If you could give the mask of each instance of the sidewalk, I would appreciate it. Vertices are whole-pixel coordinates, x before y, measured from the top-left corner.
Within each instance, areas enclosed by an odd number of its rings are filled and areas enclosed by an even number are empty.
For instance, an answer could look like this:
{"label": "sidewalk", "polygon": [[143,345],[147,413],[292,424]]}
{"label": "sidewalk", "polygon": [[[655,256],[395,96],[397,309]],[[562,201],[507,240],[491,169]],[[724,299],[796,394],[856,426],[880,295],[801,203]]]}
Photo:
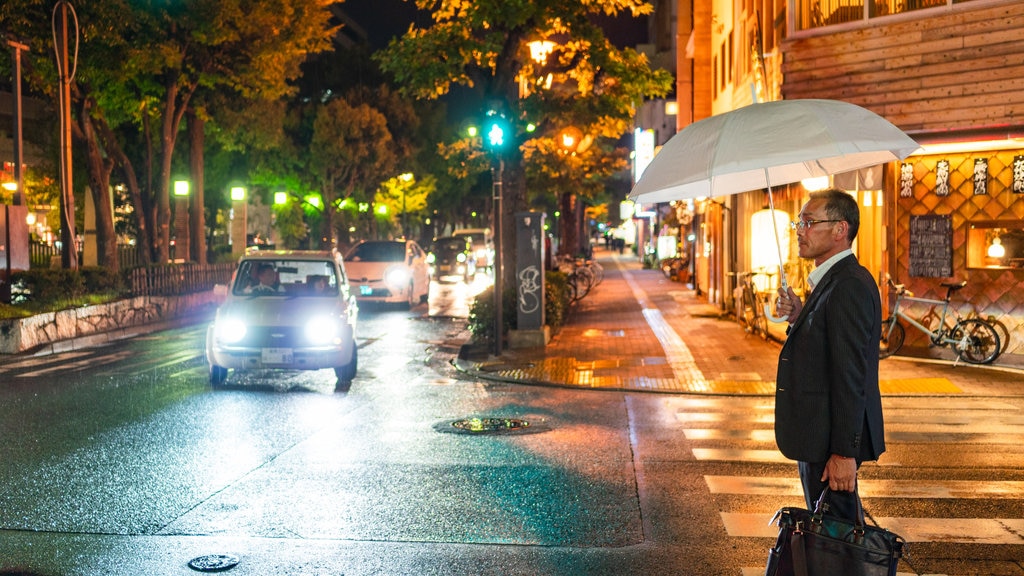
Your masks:
{"label": "sidewalk", "polygon": [[[563,327],[546,347],[502,351],[500,357],[473,355],[467,346],[455,364],[458,369],[483,379],[521,383],[620,391],[774,396],[774,380],[784,327],[772,331],[773,338],[768,340],[746,333],[739,324],[688,286],[668,279],[660,270],[643,270],[635,257],[597,249],[594,255],[604,268],[604,281],[574,307]],[[953,365],[952,352],[944,351],[950,361],[897,356],[880,361],[880,386],[884,396],[921,395],[972,395],[987,396],[1024,395],[1024,366],[1010,366],[1002,356],[994,366]]]}

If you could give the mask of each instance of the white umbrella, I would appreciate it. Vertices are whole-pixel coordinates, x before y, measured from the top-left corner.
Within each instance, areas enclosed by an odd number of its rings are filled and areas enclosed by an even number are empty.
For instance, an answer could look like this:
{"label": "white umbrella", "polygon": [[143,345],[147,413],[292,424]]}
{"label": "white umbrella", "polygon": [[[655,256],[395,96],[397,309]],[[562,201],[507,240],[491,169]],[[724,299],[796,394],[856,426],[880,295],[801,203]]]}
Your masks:
{"label": "white umbrella", "polygon": [[630,198],[641,203],[664,202],[681,199],[727,195],[795,182],[808,178],[846,172],[902,159],[918,149],[919,145],[898,128],[882,117],[862,107],[842,101],[807,99],[759,103],[708,118],[687,126],[668,141],[648,166],[630,193]]}
{"label": "white umbrella", "polygon": [[[647,167],[629,195],[630,199],[644,204],[692,198],[720,196],[761,189],[768,190],[770,208],[774,211],[771,187],[810,178],[851,171],[902,159],[918,149],[919,145],[897,127],[877,114],[854,104],[832,100],[806,99],[759,103],[708,118],[687,126],[668,141]],[[783,287],[787,286],[780,249],[780,273]]]}

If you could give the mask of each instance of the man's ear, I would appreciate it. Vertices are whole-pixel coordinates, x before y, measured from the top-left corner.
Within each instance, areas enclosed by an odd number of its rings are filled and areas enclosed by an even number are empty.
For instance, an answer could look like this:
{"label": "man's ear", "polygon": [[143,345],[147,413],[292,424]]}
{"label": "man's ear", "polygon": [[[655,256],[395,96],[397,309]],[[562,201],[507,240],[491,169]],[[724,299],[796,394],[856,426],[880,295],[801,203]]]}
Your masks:
{"label": "man's ear", "polygon": [[846,238],[848,234],[848,230],[849,224],[844,221],[840,221],[835,229],[836,233],[838,234],[837,238]]}

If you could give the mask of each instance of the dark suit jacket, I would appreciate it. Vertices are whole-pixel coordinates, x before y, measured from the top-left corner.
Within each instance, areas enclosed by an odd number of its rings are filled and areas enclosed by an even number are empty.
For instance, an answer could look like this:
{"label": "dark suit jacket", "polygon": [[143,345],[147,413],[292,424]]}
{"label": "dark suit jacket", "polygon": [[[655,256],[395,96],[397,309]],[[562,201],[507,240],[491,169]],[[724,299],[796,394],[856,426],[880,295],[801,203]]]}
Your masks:
{"label": "dark suit jacket", "polygon": [[857,458],[858,462],[876,459],[885,451],[881,400],[878,382],[879,343],[881,331],[880,299],[878,289],[870,273],[851,255],[836,263],[813,290],[796,320],[792,322],[779,359],[775,408],[775,434],[778,448],[789,459],[806,462],[824,462],[832,454]]}

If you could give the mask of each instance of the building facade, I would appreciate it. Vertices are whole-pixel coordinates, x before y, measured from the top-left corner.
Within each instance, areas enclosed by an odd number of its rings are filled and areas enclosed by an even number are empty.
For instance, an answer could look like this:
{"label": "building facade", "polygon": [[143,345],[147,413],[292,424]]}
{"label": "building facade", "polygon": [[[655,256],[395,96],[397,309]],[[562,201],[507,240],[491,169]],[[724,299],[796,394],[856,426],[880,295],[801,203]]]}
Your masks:
{"label": "building facade", "polygon": [[[877,277],[884,302],[891,300],[886,277],[904,284],[918,296],[942,299],[946,292],[941,283],[966,280],[968,285],[954,297],[964,316],[979,316],[994,322],[1001,333],[1004,354],[1024,355],[1024,308],[1018,295],[1024,288],[1024,2],[1012,0],[678,0],[678,127],[756,102],[780,99],[823,98],[852,102],[882,115],[923,145],[905,161],[832,178],[825,184],[845,189],[857,197],[862,207],[862,227],[855,248],[859,258]],[[756,246],[772,240],[755,230],[756,213],[765,208],[765,191],[753,192],[696,203],[693,228],[697,239],[695,281],[712,302],[730,310],[736,272],[761,268]],[[793,219],[810,192],[801,183],[773,188],[776,207]],[[790,246],[784,269],[789,282],[799,289],[810,267],[796,258],[795,236],[782,241]],[[931,355],[926,337],[912,330],[906,344]],[[761,280],[766,286],[778,283],[777,267]],[[927,315],[928,309],[912,310],[912,315]]]}

